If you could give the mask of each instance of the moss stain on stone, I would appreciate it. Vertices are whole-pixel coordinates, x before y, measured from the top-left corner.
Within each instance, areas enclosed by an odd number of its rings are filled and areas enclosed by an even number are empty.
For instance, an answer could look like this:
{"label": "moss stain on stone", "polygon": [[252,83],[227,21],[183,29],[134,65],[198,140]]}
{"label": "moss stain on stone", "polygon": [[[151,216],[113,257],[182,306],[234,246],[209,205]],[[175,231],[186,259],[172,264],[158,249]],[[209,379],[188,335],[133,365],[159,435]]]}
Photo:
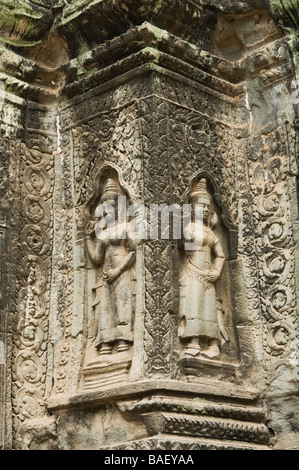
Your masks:
{"label": "moss stain on stone", "polygon": [[279,23],[288,34],[286,40],[289,46],[295,68],[296,78],[299,79],[299,1],[295,0],[269,0],[270,5],[272,12],[277,19]]}

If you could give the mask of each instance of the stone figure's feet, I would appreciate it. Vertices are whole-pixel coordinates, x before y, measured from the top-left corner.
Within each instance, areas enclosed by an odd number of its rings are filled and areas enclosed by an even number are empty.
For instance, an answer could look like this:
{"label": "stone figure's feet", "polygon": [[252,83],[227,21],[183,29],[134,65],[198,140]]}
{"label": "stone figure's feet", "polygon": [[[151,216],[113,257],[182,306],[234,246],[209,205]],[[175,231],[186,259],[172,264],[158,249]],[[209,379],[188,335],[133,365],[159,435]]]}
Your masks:
{"label": "stone figure's feet", "polygon": [[100,349],[99,355],[102,356],[111,355],[112,353],[112,347],[107,343],[103,343]]}
{"label": "stone figure's feet", "polygon": [[187,355],[195,357],[199,355],[201,351],[200,346],[195,344],[189,343],[191,344],[187,344],[186,349],[184,354]]}
{"label": "stone figure's feet", "polygon": [[119,353],[124,352],[129,350],[130,346],[131,345],[127,342],[122,340],[118,342],[117,351]]}
{"label": "stone figure's feet", "polygon": [[201,351],[201,353],[202,355],[209,358],[210,359],[215,359],[219,358],[220,354],[219,347],[215,345],[212,345],[214,346],[210,346],[208,349]]}

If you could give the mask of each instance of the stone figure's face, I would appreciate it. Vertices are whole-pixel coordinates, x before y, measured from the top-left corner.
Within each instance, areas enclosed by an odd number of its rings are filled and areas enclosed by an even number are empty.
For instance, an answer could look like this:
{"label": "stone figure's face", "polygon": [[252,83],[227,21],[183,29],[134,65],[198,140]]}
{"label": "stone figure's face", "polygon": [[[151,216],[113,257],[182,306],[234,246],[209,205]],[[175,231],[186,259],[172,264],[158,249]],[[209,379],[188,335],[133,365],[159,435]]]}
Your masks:
{"label": "stone figure's face", "polygon": [[209,218],[210,212],[210,204],[208,204],[207,199],[203,200],[200,196],[198,197],[195,196],[193,199],[191,206],[192,206],[192,210],[193,218],[195,215],[195,209],[196,205],[201,206],[202,210],[203,222],[206,223],[207,223]]}
{"label": "stone figure's face", "polygon": [[206,221],[208,220],[210,212],[210,206],[207,204],[203,204],[203,220]]}
{"label": "stone figure's face", "polygon": [[117,219],[118,214],[116,198],[113,198],[115,197],[108,195],[110,196],[104,197],[101,201],[101,203],[103,211],[103,219],[104,217],[107,223],[107,226],[110,226],[114,224]]}

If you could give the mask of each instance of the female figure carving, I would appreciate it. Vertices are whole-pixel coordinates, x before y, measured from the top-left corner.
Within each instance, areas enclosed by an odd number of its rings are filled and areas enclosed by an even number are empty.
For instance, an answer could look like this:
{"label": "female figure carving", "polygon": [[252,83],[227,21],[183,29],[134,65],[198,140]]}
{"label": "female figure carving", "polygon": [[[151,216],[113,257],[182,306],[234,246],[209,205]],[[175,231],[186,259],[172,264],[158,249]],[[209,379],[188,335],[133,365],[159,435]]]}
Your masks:
{"label": "female figure carving", "polygon": [[95,295],[93,305],[98,322],[98,331],[95,343],[100,352],[100,356],[111,354],[114,348],[115,352],[120,353],[128,350],[133,340],[132,326],[133,322],[133,296],[132,287],[134,283],[134,276],[132,268],[135,262],[136,254],[136,246],[135,231],[133,225],[121,216],[119,208],[120,201],[125,204],[125,195],[118,182],[117,178],[113,175],[107,179],[100,202],[101,214],[96,223],[101,225],[94,228],[87,234],[86,245],[90,258],[95,265],[103,268],[102,275],[100,279],[93,288]]}
{"label": "female figure carving", "polygon": [[[212,229],[217,222],[217,215],[210,212],[211,198],[207,191],[205,179],[201,179],[195,186],[190,196],[192,211],[191,220],[184,229],[184,238],[189,244],[185,253],[186,263],[183,276],[180,281],[180,310],[181,326],[180,337],[185,346],[185,353],[194,356],[201,354],[210,358],[217,358],[219,354],[219,345],[221,334],[221,322],[219,322],[222,312],[217,301],[215,284],[221,274],[225,260],[224,254],[219,241]],[[195,217],[197,207],[202,207],[202,218]]]}

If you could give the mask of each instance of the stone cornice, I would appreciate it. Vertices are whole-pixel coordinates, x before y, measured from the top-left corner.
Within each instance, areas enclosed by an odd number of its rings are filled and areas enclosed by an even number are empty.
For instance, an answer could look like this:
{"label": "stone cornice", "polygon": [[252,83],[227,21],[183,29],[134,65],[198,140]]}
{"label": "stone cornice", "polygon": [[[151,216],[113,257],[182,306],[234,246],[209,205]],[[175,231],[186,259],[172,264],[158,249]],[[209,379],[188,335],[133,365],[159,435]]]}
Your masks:
{"label": "stone cornice", "polygon": [[[283,75],[286,79],[292,75],[292,68],[283,38],[277,39],[271,43],[266,48],[262,47],[252,51],[243,58],[234,62],[216,56],[197,46],[147,22],[141,25],[130,29],[119,36],[102,44],[72,60],[68,64],[53,69],[44,67],[10,50],[3,48],[0,57],[2,71],[0,78],[4,82],[7,91],[25,99],[48,104],[56,102],[59,94],[68,98],[76,96],[126,74],[133,70],[139,70],[147,65],[153,70],[166,71],[178,74],[183,78],[187,79],[233,98],[242,94],[242,87],[249,69],[252,76],[260,76],[266,83],[268,79],[268,75],[273,78],[272,70],[277,69],[279,81]],[[61,87],[63,77],[65,77],[64,86]]]}
{"label": "stone cornice", "polygon": [[81,0],[73,2],[62,0],[2,0],[0,14],[0,42],[21,48],[28,49],[42,43],[53,29],[66,38],[73,57],[121,34],[133,26],[137,26],[147,21],[177,36],[195,44],[201,44],[205,37],[208,37],[210,28],[214,25],[218,14],[227,15],[245,15],[250,12],[268,8],[281,23],[292,29],[297,29],[298,23],[298,2],[286,0],[190,0]]}
{"label": "stone cornice", "polygon": [[[193,398],[204,397],[209,397],[220,398],[229,400],[234,396],[234,402],[247,403],[249,402],[254,403],[259,397],[258,391],[253,389],[247,389],[239,388],[227,383],[221,383],[221,389],[216,387],[217,382],[219,387],[220,383],[216,381],[212,382],[193,384],[189,383],[186,392],[186,383],[177,381],[159,380],[147,380],[143,381],[119,386],[117,385],[93,392],[86,392],[72,396],[52,396],[47,401],[47,407],[51,410],[61,410],[71,407],[93,407],[113,399],[123,400],[129,398],[133,401],[137,397],[145,393],[152,394],[158,393],[160,394],[181,392],[184,396]],[[219,395],[219,389],[222,393]]]}
{"label": "stone cornice", "polygon": [[91,89],[109,82],[118,77],[120,81],[127,80],[125,74],[135,69],[135,73],[143,73],[155,70],[160,73],[164,71],[168,71],[176,74],[177,78],[184,77],[207,87],[232,97],[237,96],[241,91],[240,87],[212,75],[179,59],[173,57],[164,53],[158,53],[156,49],[150,48],[144,48],[139,52],[108,67],[93,73],[89,76],[64,87],[61,91],[61,95],[70,98],[83,93]]}
{"label": "stone cornice", "polygon": [[175,34],[193,41],[197,41],[203,26],[211,12],[204,12],[204,6],[206,2],[191,0],[128,0],[124,1],[118,0],[82,0],[70,3],[63,8],[62,15],[59,24],[59,28],[66,37],[74,44],[73,38],[76,34],[76,41],[78,49],[82,49],[82,44],[79,43],[78,38],[83,38],[89,45],[97,43],[101,43],[108,39],[118,36],[128,30],[133,25],[140,25],[145,21],[149,21],[155,25]]}
{"label": "stone cornice", "polygon": [[149,23],[145,23],[130,30],[116,38],[73,60],[63,68],[66,78],[65,84],[60,93],[70,98],[124,75],[134,69],[138,69],[146,64],[150,64],[158,69],[175,73],[228,96],[235,97],[242,93],[242,85],[245,80],[249,70],[252,77],[259,76],[265,84],[273,79],[272,71],[278,70],[279,80],[283,76],[287,79],[292,73],[292,66],[290,62],[284,38],[277,39],[265,47],[255,49],[238,61],[232,62],[216,56]]}
{"label": "stone cornice", "polygon": [[0,42],[19,47],[28,47],[40,43],[52,26],[54,19],[53,13],[49,7],[49,1],[43,1],[39,0],[34,2],[29,1],[9,0],[1,0],[0,21]]}
{"label": "stone cornice", "polygon": [[[202,41],[216,20],[218,14],[235,14],[246,15],[255,8],[265,8],[267,2],[196,0],[127,0],[123,2],[119,0],[81,0],[69,3],[51,0],[38,0],[30,2],[16,2],[12,0],[3,0],[3,9],[0,13],[0,29],[2,23],[2,40],[20,46],[16,53],[4,47],[0,53],[0,67],[4,74],[8,90],[26,99],[44,103],[52,103],[56,100],[60,89],[62,95],[73,96],[146,64],[153,64],[165,70],[174,72],[203,85],[208,84],[213,90],[222,92],[230,96],[236,96],[241,92],[235,85],[244,82],[250,66],[253,74],[263,73],[275,67],[279,67],[286,61],[274,51],[273,55],[261,50],[252,51],[239,61],[234,62],[215,56],[202,46]],[[55,68],[36,63],[34,59],[25,58],[32,56],[29,45],[33,46],[46,38],[50,30],[55,34],[66,39],[73,56],[69,63]],[[19,17],[25,25],[20,44],[17,37]],[[276,40],[269,46],[273,49],[284,40]],[[34,32],[27,37],[26,26]],[[275,0],[272,5],[281,4],[286,2]],[[286,70],[282,75],[289,76],[292,71]],[[64,87],[61,88],[61,79],[65,76]],[[35,25],[34,21],[38,21],[41,25]],[[10,34],[7,28],[11,24]]]}
{"label": "stone cornice", "polygon": [[73,77],[80,78],[80,74],[87,76],[95,69],[99,70],[127,57],[147,48],[153,50],[157,50],[157,54],[162,53],[175,57],[186,62],[191,65],[199,66],[207,71],[212,69],[217,70],[220,66],[223,74],[231,78],[233,82],[239,81],[235,76],[235,68],[233,64],[225,59],[219,58],[197,46],[169,33],[165,30],[160,29],[149,23],[146,22],[141,25],[131,29],[125,33],[105,43],[98,46],[87,53],[71,61],[65,68],[66,75],[72,81]]}
{"label": "stone cornice", "polygon": [[201,45],[208,41],[210,31],[214,26],[219,15],[240,16],[255,12],[266,11],[272,12],[268,0],[152,0],[79,0],[65,4],[62,9],[58,27],[59,31],[65,36],[72,50],[73,57],[95,46],[122,34],[130,28],[148,22],[196,45]]}

